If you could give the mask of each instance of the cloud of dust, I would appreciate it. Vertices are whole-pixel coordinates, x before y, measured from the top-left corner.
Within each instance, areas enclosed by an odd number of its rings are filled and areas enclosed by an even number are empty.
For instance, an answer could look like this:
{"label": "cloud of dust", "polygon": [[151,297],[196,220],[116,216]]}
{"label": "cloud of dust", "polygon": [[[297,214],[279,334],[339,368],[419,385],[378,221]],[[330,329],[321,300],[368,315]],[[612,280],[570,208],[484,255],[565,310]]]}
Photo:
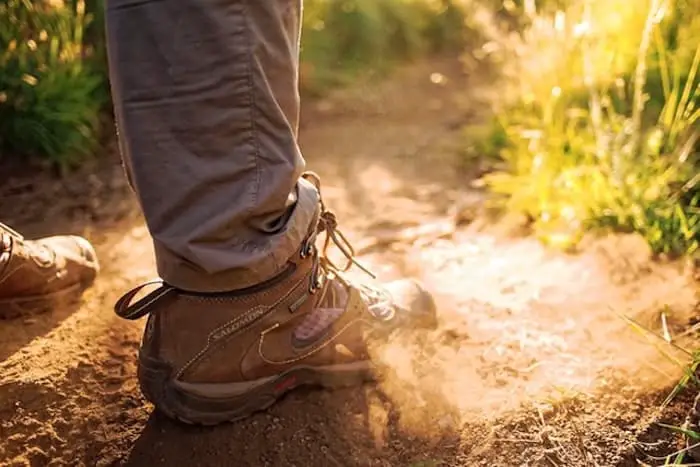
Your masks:
{"label": "cloud of dust", "polygon": [[459,243],[447,241],[416,253],[422,265],[422,277],[438,291],[440,324],[433,331],[402,330],[374,349],[376,358],[386,370],[381,387],[401,413],[401,417],[412,430],[430,430],[441,426],[493,419],[526,404],[551,406],[582,393],[595,394],[614,380],[621,380],[644,387],[668,387],[681,371],[660,353],[653,340],[637,333],[612,310],[638,317],[659,309],[659,303],[673,302],[680,306],[688,305],[692,299],[688,293],[681,293],[682,280],[651,270],[629,283],[617,284],[612,281],[607,264],[596,255],[565,256],[548,253],[535,241],[521,240],[501,244],[487,237],[472,237]]}

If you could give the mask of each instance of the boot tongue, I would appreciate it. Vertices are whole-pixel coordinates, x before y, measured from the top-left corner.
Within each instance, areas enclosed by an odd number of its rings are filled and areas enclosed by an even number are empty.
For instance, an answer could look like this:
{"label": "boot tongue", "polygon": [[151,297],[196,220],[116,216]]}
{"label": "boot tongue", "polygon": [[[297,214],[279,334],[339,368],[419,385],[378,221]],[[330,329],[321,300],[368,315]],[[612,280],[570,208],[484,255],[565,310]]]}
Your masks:
{"label": "boot tongue", "polygon": [[339,309],[344,310],[346,306],[348,298],[348,291],[346,286],[337,280],[326,279],[326,284],[317,292],[314,303],[314,311],[318,309],[324,310],[333,309]]}

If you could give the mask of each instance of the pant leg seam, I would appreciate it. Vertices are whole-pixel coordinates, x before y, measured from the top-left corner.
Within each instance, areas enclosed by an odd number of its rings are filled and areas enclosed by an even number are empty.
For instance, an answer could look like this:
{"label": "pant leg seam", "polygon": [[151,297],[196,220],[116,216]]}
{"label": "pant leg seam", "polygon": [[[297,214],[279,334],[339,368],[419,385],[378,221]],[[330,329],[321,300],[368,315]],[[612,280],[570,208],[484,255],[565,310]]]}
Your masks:
{"label": "pant leg seam", "polygon": [[247,44],[247,64],[248,97],[249,99],[249,124],[252,141],[253,156],[256,174],[255,183],[251,194],[252,200],[247,212],[252,213],[257,205],[258,193],[261,181],[260,158],[261,154],[258,136],[258,128],[255,121],[255,111],[256,103],[253,72],[254,52],[254,46],[249,22],[250,20],[249,5],[248,0],[243,2],[243,10],[245,18],[245,29]]}

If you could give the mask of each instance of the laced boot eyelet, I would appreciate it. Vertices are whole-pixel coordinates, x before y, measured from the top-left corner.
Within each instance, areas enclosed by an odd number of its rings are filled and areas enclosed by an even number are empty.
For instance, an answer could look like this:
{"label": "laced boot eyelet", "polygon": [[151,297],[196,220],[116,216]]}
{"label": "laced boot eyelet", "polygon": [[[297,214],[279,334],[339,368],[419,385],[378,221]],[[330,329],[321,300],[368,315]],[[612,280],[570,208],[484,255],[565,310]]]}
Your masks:
{"label": "laced boot eyelet", "polygon": [[322,288],[323,284],[323,275],[324,271],[319,262],[318,257],[316,257],[312,265],[312,268],[309,279],[309,291],[312,295],[317,291]]}
{"label": "laced boot eyelet", "polygon": [[309,293],[314,294],[319,290],[320,286],[319,282],[315,277],[311,277],[310,279],[309,288]]}
{"label": "laced boot eyelet", "polygon": [[310,256],[314,253],[315,246],[315,242],[313,238],[311,237],[310,237],[303,242],[300,253],[300,258],[304,259]]}
{"label": "laced boot eyelet", "polygon": [[323,287],[323,280],[319,278],[314,278],[312,277],[309,288],[309,293],[314,294]]}

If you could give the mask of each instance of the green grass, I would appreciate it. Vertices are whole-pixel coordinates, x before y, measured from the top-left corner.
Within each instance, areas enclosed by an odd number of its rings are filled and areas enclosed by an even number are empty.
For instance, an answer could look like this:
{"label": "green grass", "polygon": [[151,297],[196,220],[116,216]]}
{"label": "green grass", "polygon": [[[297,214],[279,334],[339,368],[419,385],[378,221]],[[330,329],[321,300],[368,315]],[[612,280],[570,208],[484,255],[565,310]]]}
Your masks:
{"label": "green grass", "polygon": [[487,175],[483,181],[496,193],[501,208],[525,214],[532,219],[535,232],[547,243],[568,248],[576,244],[586,230],[609,229],[641,233],[656,253],[671,255],[692,254],[700,249],[700,190],[698,146],[699,126],[700,44],[695,40],[697,21],[692,12],[673,9],[670,3],[652,0],[646,10],[615,9],[614,1],[571,2],[571,7],[554,15],[537,17],[532,27],[524,32],[521,45],[528,51],[519,57],[517,96],[497,118],[498,149],[507,169]]}
{"label": "green grass", "polygon": [[0,5],[0,43],[7,45],[0,52],[0,155],[4,157],[37,157],[64,168],[79,161],[95,148],[100,128],[100,114],[107,96],[102,91],[105,77],[91,67],[90,61],[86,59],[83,35],[90,18],[85,12],[85,3],[79,0],[73,5],[57,6],[26,0],[7,0]]}
{"label": "green grass", "polygon": [[[675,343],[669,333],[658,333],[644,326],[632,318],[618,313],[620,318],[627,322],[631,329],[645,339],[666,359],[683,370],[683,375],[675,385],[661,405],[662,409],[668,406],[682,391],[691,387],[696,388],[700,387],[700,382],[696,376],[697,370],[700,365],[700,351],[690,351]],[[692,446],[700,442],[700,435],[689,426],[677,426],[664,423],[656,422],[658,426],[682,436],[685,440],[688,446]],[[699,465],[696,463],[687,463],[685,459],[690,447],[685,447],[658,458],[654,458],[665,463],[653,465]],[[682,334],[687,334],[693,330],[689,330]],[[670,311],[667,308],[664,312]],[[639,465],[649,465],[643,463]],[[675,356],[682,355],[682,357]]]}

